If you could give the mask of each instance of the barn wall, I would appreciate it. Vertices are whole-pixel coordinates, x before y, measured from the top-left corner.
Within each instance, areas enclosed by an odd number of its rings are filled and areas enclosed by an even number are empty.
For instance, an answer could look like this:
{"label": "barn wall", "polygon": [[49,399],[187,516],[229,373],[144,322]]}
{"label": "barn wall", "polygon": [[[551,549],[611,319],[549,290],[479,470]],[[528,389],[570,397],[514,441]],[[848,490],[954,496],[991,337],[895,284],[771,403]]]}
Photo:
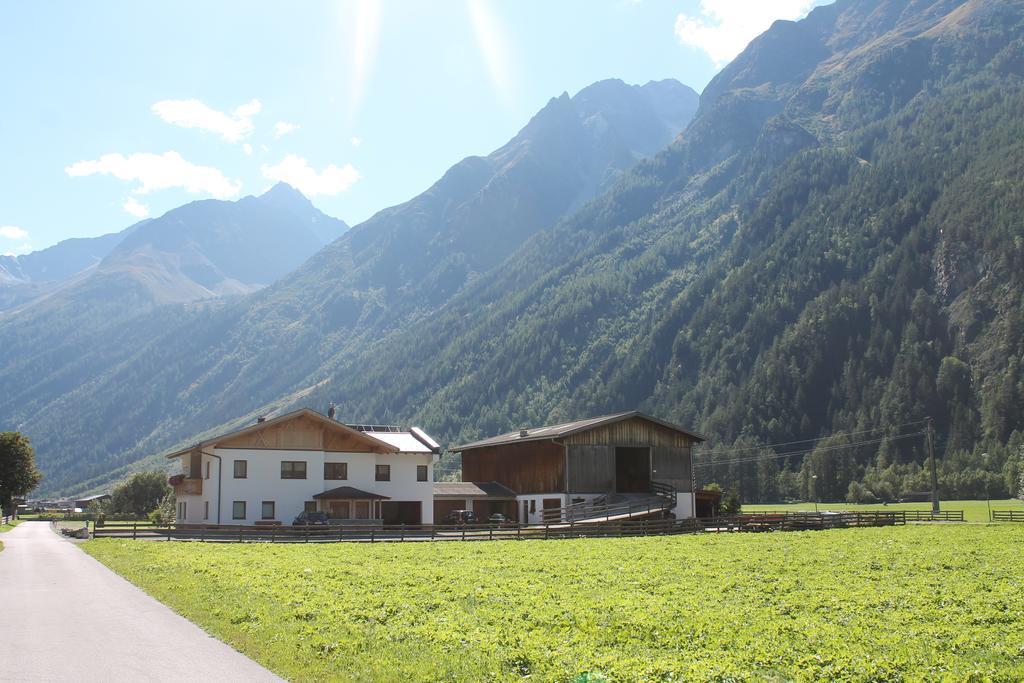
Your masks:
{"label": "barn wall", "polygon": [[466,451],[462,455],[462,481],[496,481],[507,486],[520,494],[555,492],[565,492],[565,452],[562,446],[549,441],[531,442],[493,446]]}
{"label": "barn wall", "polygon": [[563,441],[567,444],[580,444],[601,445],[608,444],[620,446],[662,446],[682,448],[691,445],[695,440],[680,432],[640,418],[631,419],[597,427],[593,429],[566,437]]}
{"label": "barn wall", "polygon": [[680,492],[692,492],[692,464],[691,455],[692,449],[688,446],[683,448],[660,446],[652,449],[653,467],[652,479],[671,484]]}
{"label": "barn wall", "polygon": [[610,445],[574,444],[567,446],[568,456],[569,492],[577,493],[595,493],[611,491],[615,489],[615,447]]}

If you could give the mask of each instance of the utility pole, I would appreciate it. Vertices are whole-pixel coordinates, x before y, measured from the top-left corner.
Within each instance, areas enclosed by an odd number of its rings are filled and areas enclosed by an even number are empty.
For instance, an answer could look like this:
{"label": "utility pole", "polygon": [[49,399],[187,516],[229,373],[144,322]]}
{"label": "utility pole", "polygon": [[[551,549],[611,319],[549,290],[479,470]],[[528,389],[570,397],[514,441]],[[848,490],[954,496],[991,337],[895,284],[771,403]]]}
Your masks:
{"label": "utility pole", "polygon": [[940,505],[938,491],[937,467],[934,450],[934,444],[932,420],[929,416],[926,423],[926,444],[928,455],[931,461],[932,499],[932,512],[936,513],[940,512]]}

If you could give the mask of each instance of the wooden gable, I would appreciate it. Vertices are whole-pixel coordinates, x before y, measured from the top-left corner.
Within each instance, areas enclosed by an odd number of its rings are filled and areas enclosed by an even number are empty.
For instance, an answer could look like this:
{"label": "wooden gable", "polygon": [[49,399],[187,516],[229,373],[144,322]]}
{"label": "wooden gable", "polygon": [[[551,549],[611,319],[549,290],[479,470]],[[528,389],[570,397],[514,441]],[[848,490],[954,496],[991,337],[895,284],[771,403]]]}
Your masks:
{"label": "wooden gable", "polygon": [[684,448],[697,443],[698,439],[686,433],[637,416],[632,418],[599,426],[567,436],[561,441],[568,445],[657,446]]}
{"label": "wooden gable", "polygon": [[290,419],[253,426],[243,432],[216,442],[215,447],[221,448],[284,450],[320,450],[336,452],[363,452],[386,453],[393,451],[388,446],[362,434],[340,423],[332,424],[304,414],[300,414]]}

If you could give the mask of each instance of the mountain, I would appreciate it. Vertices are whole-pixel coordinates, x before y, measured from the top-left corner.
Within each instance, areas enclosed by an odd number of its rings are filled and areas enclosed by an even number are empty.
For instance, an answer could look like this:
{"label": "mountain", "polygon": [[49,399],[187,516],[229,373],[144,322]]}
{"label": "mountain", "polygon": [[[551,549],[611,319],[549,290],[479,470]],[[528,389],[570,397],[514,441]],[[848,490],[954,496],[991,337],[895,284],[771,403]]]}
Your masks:
{"label": "mountain", "polygon": [[[636,168],[596,201],[531,240],[430,319],[326,368],[300,401],[316,404],[332,398],[346,417],[392,414],[427,425],[436,435],[461,441],[514,428],[637,407],[707,433],[727,464],[702,470],[701,478],[735,485],[747,500],[815,495],[842,500],[856,482],[884,497],[928,489],[923,438],[902,438],[927,416],[934,417],[946,495],[1007,495],[1024,437],[1024,326],[1023,139],[1024,5],[1018,1],[839,1],[797,22],[777,22],[707,85],[695,120],[668,150]],[[825,442],[787,459],[753,458],[768,444],[826,436],[838,432],[875,436]],[[737,447],[746,461],[729,462]]]}
{"label": "mountain", "polygon": [[141,221],[121,231],[92,238],[70,238],[45,249],[18,256],[0,255],[0,312],[24,303],[58,287],[62,283],[96,266],[127,236],[147,221]]}
{"label": "mountain", "polygon": [[[236,215],[251,198],[238,203],[198,202],[170,212],[122,242],[85,282],[62,293],[59,303],[47,302],[0,321],[0,381],[15,390],[0,398],[0,420],[32,435],[46,480],[44,491],[80,489],[83,482],[108,480],[139,459],[182,439],[304,391],[309,375],[398,328],[417,324],[539,232],[547,229],[622,178],[639,160],[664,148],[683,130],[697,106],[698,94],[673,80],[635,86],[604,80],[574,95],[554,98],[508,143],[488,156],[467,158],[450,169],[432,188],[404,204],[382,211],[315,254],[293,274],[252,295],[215,300],[195,295],[225,291],[267,269],[245,270],[235,247],[219,249],[221,231],[233,236],[236,223],[222,218],[225,212]],[[260,213],[303,204],[294,195],[277,188],[260,198],[244,227],[252,231]]]}
{"label": "mountain", "polygon": [[[884,499],[929,488],[921,419],[934,418],[942,492],[954,496],[1007,495],[1017,477],[1024,434],[1024,222],[1024,117],[1024,2],[841,0],[797,22],[776,22],[706,87],[693,123],[667,150],[634,168],[602,195],[547,230],[537,232],[498,266],[472,281],[441,309],[334,355],[289,394],[266,405],[335,403],[346,419],[412,420],[451,443],[537,424],[637,407],[708,434],[723,465],[702,468],[700,478],[736,486],[746,500],[776,500],[791,496],[843,499],[859,486]],[[804,440],[805,451],[779,459],[761,445]],[[836,432],[855,435],[813,442]]]}

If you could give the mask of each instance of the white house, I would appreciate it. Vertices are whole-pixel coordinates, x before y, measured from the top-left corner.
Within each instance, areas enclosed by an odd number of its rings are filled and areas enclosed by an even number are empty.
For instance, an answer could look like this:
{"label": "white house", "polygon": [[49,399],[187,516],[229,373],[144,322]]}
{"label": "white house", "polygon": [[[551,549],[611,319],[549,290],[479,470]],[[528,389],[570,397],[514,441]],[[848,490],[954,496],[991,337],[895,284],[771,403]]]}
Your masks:
{"label": "white house", "polygon": [[433,467],[439,456],[440,446],[419,428],[405,429],[391,426],[347,425],[309,409],[301,409],[208,439],[166,456],[181,461],[181,473],[171,477],[177,501],[177,523],[214,524],[288,524],[303,511],[326,511],[329,517],[354,523],[433,524]]}

